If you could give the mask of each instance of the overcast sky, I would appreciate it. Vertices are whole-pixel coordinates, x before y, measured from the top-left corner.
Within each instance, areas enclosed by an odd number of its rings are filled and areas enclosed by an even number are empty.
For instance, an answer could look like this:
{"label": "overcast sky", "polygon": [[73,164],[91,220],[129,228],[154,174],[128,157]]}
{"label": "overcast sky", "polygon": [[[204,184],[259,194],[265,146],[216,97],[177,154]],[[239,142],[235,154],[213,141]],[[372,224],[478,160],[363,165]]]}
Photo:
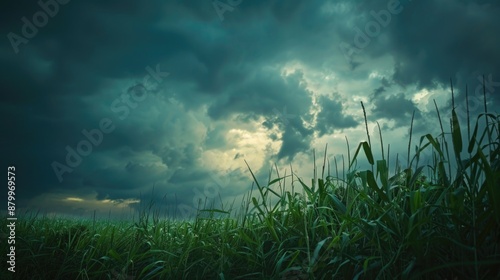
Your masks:
{"label": "overcast sky", "polygon": [[198,198],[206,196],[211,200],[239,203],[253,183],[244,160],[264,180],[275,162],[282,172],[292,166],[297,175],[310,183],[313,165],[312,152],[316,148],[317,165],[321,165],[324,147],[328,143],[328,158],[332,165],[334,158],[347,153],[345,137],[349,138],[351,150],[367,139],[360,101],[365,104],[374,151],[381,153],[376,121],[382,126],[385,150],[391,143],[391,154],[406,153],[411,116],[415,112],[414,139],[426,133],[439,133],[433,99],[439,105],[447,129],[451,103],[450,77],[453,81],[457,107],[461,118],[465,117],[464,91],[467,83],[471,100],[471,113],[482,113],[481,76],[485,75],[489,108],[494,111],[499,106],[500,76],[500,2],[492,1],[439,0],[392,1],[206,0],[118,1],[42,0],[38,1],[3,1],[1,11],[3,39],[0,44],[1,76],[2,168],[12,165],[16,168],[16,202],[18,208],[39,209],[43,212],[89,216],[95,211],[131,214],[141,202],[155,201],[157,205],[189,214]]}

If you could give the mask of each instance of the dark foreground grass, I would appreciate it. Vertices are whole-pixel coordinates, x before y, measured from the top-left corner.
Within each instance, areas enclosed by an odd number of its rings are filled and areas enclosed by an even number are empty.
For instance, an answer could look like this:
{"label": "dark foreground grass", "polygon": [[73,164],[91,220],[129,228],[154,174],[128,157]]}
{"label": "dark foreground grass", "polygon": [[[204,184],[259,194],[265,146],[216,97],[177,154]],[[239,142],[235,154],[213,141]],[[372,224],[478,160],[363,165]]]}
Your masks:
{"label": "dark foreground grass", "polygon": [[[232,217],[199,216],[191,221],[161,220],[151,207],[142,212],[138,222],[119,222],[58,219],[32,215],[18,219],[16,231],[16,274],[10,273],[4,268],[0,275],[2,279],[59,279],[500,279],[500,117],[486,112],[472,125],[467,114],[467,141],[462,140],[462,130],[457,113],[452,108],[449,132],[445,132],[441,123],[441,134],[436,136],[428,134],[421,137],[416,145],[410,140],[408,146],[408,161],[404,169],[397,163],[392,173],[381,142],[382,158],[375,160],[369,134],[368,141],[360,143],[351,159],[349,148],[345,174],[331,176],[326,154],[320,178],[307,183],[294,174],[281,176],[276,170],[276,177],[262,186],[254,177],[256,190],[242,202],[244,211]],[[7,233],[5,217],[1,226],[3,260],[8,252],[4,237]],[[357,170],[356,163],[362,153],[370,165],[369,170]],[[421,155],[431,155],[431,164],[421,164]],[[223,213],[224,209],[208,209],[209,214]],[[290,180],[292,189],[284,186]],[[415,151],[410,161],[410,150]]]}

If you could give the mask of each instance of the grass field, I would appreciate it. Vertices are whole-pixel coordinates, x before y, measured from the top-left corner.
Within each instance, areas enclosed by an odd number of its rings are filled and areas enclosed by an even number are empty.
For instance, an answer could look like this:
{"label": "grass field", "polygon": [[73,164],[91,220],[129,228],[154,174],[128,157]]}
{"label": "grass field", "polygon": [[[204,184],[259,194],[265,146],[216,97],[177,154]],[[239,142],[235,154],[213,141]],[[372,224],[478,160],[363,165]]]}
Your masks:
{"label": "grass field", "polygon": [[[294,175],[281,175],[276,171],[265,184],[254,179],[254,194],[243,199],[243,212],[227,214],[225,209],[204,209],[194,220],[186,221],[160,219],[152,204],[144,209],[135,222],[61,219],[28,214],[16,223],[16,279],[500,279],[500,120],[499,115],[488,113],[485,100],[485,112],[472,121],[468,113],[462,125],[454,108],[444,126],[440,116],[441,135],[428,134],[415,139],[408,139],[408,162],[389,166],[389,151],[380,143],[382,158],[373,158],[375,146],[367,132],[367,141],[358,144],[352,157],[348,147],[344,173],[328,174],[330,169],[336,170],[337,164],[330,166],[325,160],[317,180],[304,181]],[[361,158],[371,164],[367,170],[356,169],[356,161]],[[432,156],[431,164],[422,164],[420,157],[424,152]],[[1,233],[6,236],[6,219],[2,218]],[[8,248],[2,237],[2,255],[4,259]],[[2,279],[10,279],[13,275],[4,269]]]}

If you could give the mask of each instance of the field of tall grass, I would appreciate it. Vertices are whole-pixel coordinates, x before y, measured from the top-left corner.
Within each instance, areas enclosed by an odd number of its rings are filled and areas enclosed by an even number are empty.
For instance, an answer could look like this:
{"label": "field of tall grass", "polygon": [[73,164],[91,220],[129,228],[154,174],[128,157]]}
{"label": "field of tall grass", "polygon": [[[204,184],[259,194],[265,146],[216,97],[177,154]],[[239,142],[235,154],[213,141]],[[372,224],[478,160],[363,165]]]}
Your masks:
{"label": "field of tall grass", "polygon": [[[188,221],[161,219],[153,204],[143,209],[138,219],[129,222],[63,219],[27,215],[17,221],[16,270],[14,275],[4,269],[0,279],[67,279],[324,279],[500,279],[500,116],[488,112],[485,99],[483,112],[473,122],[467,112],[465,125],[460,121],[455,108],[451,108],[451,118],[445,126],[436,105],[441,133],[437,135],[427,134],[413,140],[411,129],[406,163],[389,165],[390,150],[380,143],[381,158],[374,158],[375,144],[371,142],[367,127],[367,141],[360,143],[352,156],[347,141],[347,158],[339,175],[337,162],[331,164],[326,161],[327,148],[320,172],[313,165],[315,178],[305,182],[294,173],[281,175],[277,168],[265,183],[258,181],[249,167],[254,180],[253,192],[242,201],[242,211],[233,214],[224,209],[200,209],[196,218]],[[370,167],[365,170],[356,167],[359,159],[366,160]],[[425,153],[431,157],[430,162],[422,163],[421,156]],[[6,235],[6,218],[2,221],[1,232]],[[2,242],[2,257],[8,252],[6,243]]]}

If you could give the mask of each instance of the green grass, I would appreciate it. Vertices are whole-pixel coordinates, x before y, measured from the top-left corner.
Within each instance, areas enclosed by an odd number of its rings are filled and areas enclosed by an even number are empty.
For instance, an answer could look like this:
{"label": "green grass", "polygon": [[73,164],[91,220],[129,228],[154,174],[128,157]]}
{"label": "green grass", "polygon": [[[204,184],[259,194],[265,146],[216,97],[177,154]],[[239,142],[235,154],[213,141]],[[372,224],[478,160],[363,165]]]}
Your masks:
{"label": "green grass", "polygon": [[[347,164],[342,160],[345,172],[339,174],[336,158],[334,162],[335,176],[330,173],[330,165],[325,156],[320,177],[307,183],[293,173],[281,176],[276,168],[275,176],[262,185],[249,167],[254,180],[254,189],[242,202],[242,212],[228,216],[224,209],[203,209],[193,221],[161,220],[151,204],[145,208],[136,222],[121,222],[61,219],[26,215],[17,222],[16,279],[499,279],[500,272],[500,117],[487,112],[486,103],[484,111],[473,124],[467,114],[467,138],[462,139],[463,128],[456,113],[452,108],[449,132],[443,129],[440,112],[435,108],[440,120],[441,134],[434,136],[430,134],[424,135],[415,144],[410,131],[406,167],[389,165],[389,146],[385,157],[384,144],[380,143],[382,158],[374,158],[374,146],[367,131],[367,141],[358,145],[352,158],[347,141]],[[368,161],[369,168],[363,171],[356,168],[359,159]],[[431,156],[431,164],[421,164],[421,157],[424,153]],[[2,219],[2,233],[6,234],[6,219]],[[13,276],[3,270],[2,279]],[[2,242],[2,252],[7,252],[7,245]],[[318,170],[313,166],[315,179]]]}

